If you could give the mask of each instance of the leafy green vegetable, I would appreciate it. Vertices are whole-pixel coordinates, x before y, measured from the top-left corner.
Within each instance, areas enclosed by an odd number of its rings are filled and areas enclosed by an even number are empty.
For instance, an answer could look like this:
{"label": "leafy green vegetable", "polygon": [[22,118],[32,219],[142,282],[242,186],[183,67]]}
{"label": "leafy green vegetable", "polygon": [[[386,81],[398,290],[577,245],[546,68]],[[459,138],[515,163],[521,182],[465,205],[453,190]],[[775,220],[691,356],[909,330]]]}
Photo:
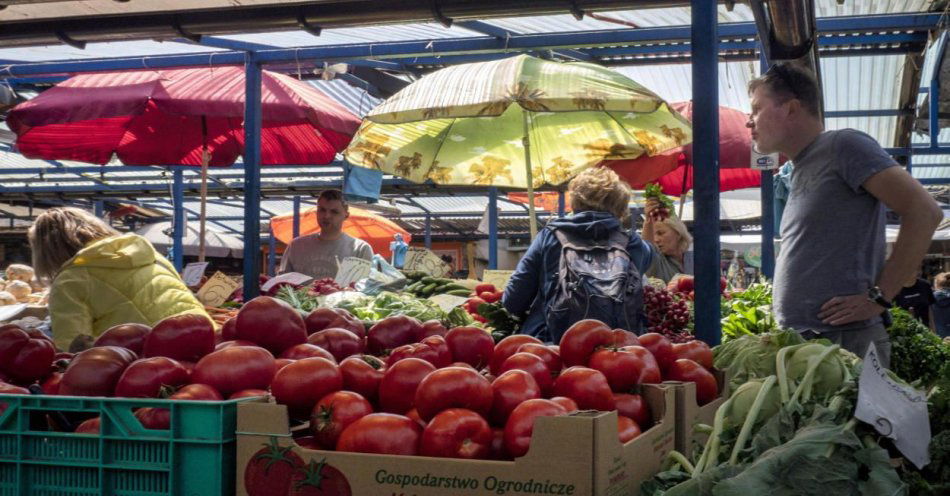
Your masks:
{"label": "leafy green vegetable", "polygon": [[284,285],[279,288],[276,295],[276,298],[284,301],[299,310],[306,312],[310,312],[320,306],[318,295],[311,293],[309,287],[303,287],[296,289],[289,285]]}
{"label": "leafy green vegetable", "polygon": [[776,374],[776,356],[779,350],[785,347],[802,344],[805,340],[795,331],[775,331],[767,334],[757,335],[749,335],[726,342],[714,348],[714,366],[719,369],[729,369],[731,373],[731,383],[734,389],[754,378],[763,378]]}
{"label": "leafy green vegetable", "polygon": [[496,343],[505,337],[515,333],[520,329],[520,321],[509,313],[500,302],[494,303],[485,303],[478,305],[477,312],[487,320],[486,326],[493,328],[492,337]]}
{"label": "leafy green vegetable", "polygon": [[446,314],[434,303],[426,299],[419,299],[407,294],[400,294],[384,291],[375,296],[368,296],[342,302],[336,306],[345,309],[358,318],[364,321],[377,321],[392,315],[405,315],[413,317],[421,321],[436,319],[442,321],[446,319]]}
{"label": "leafy green vegetable", "polygon": [[905,310],[897,308],[891,310],[893,322],[888,329],[892,344],[890,369],[906,381],[924,388],[928,388],[935,383],[939,376],[941,368],[950,360],[950,345],[946,344],[943,340]]}
{"label": "leafy green vegetable", "polygon": [[734,293],[731,299],[722,301],[722,318],[721,322],[723,341],[729,341],[746,335],[763,334],[777,330],[778,326],[771,311],[772,293],[771,284],[764,282],[751,284],[745,291]]}

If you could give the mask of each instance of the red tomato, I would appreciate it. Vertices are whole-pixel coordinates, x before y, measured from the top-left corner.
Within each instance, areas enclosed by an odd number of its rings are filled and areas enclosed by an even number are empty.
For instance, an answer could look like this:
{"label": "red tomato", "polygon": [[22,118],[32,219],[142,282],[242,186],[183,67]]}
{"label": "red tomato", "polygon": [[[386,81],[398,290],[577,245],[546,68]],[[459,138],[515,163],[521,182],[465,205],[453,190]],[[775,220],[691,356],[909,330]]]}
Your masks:
{"label": "red tomato", "polygon": [[512,370],[521,370],[530,374],[534,379],[541,390],[542,396],[548,397],[552,391],[554,381],[550,371],[539,356],[533,354],[521,352],[511,355],[502,365],[500,369],[502,373]]}
{"label": "red tomato", "polygon": [[692,340],[685,343],[672,344],[672,349],[673,353],[677,359],[687,359],[692,360],[699,364],[708,370],[712,370],[713,366],[713,354],[708,344],[699,340]]}
{"label": "red tomato", "polygon": [[181,314],[163,319],[145,337],[143,348],[143,356],[148,357],[162,356],[181,361],[189,361],[194,362],[213,351],[215,346],[214,329],[212,322],[205,315],[189,314]]}
{"label": "red tomato", "polygon": [[43,394],[51,395],[55,395],[59,394],[59,389],[60,383],[62,379],[63,373],[61,372],[53,372],[46,377],[41,383],[41,387],[43,391]]}
{"label": "red tomato", "polygon": [[538,344],[543,346],[543,343],[538,339],[532,336],[523,334],[515,334],[506,337],[501,340],[495,345],[489,365],[489,368],[492,374],[498,375],[503,362],[517,351],[519,347],[525,344]]}
{"label": "red tomato", "polygon": [[613,339],[613,346],[617,348],[627,346],[640,345],[637,335],[635,333],[621,329],[612,329]]}
{"label": "red tomato", "polygon": [[254,346],[235,346],[213,352],[200,360],[196,365],[192,377],[192,383],[206,384],[214,388],[224,396],[228,396],[235,392],[247,389],[267,389],[275,374],[276,368],[274,357],[265,349]]}
{"label": "red tomato", "polygon": [[493,394],[493,400],[490,418],[497,425],[504,425],[513,409],[521,403],[530,399],[537,399],[542,397],[541,389],[530,374],[522,370],[510,370],[500,375],[491,383]]}
{"label": "red tomato", "polygon": [[277,403],[287,405],[289,413],[296,418],[305,418],[309,416],[317,402],[323,397],[332,392],[339,391],[342,387],[343,380],[342,375],[337,365],[331,361],[323,358],[305,358],[283,367],[274,377],[270,385],[271,391]]}
{"label": "red tomato", "polygon": [[528,353],[536,355],[541,358],[553,376],[555,376],[562,370],[562,362],[559,353],[550,347],[543,344],[527,343],[518,347],[515,353]]}
{"label": "red tomato", "polygon": [[501,294],[494,292],[485,291],[478,294],[478,297],[485,301],[487,303],[495,303],[501,299]]}
{"label": "red tomato", "polygon": [[672,349],[672,343],[664,336],[658,333],[648,333],[639,336],[640,345],[648,350],[653,355],[662,371],[666,370],[676,358]]}
{"label": "red tomato", "polygon": [[617,393],[614,396],[617,411],[619,415],[633,419],[639,427],[649,427],[652,423],[652,416],[648,405],[641,395],[637,394]]}
{"label": "red tomato", "polygon": [[65,372],[60,384],[60,394],[70,396],[112,396],[117,382],[126,368],[137,359],[135,353],[125,348],[112,346],[90,348],[76,355]]}
{"label": "red tomato", "polygon": [[426,344],[418,343],[413,343],[400,346],[392,350],[386,359],[386,366],[390,367],[395,363],[406,358],[415,358],[427,361],[432,364],[437,368],[448,364],[442,364],[442,358],[436,350]]}
{"label": "red tomato", "polygon": [[538,417],[547,416],[557,416],[567,414],[566,410],[559,404],[545,399],[530,399],[517,406],[511,413],[505,426],[504,435],[504,444],[506,452],[512,457],[516,458],[523,456],[528,452],[535,422]]}
{"label": "red tomato", "polygon": [[[182,388],[167,399],[180,400],[205,401],[221,401],[223,398],[215,389],[210,386],[203,384],[190,384]],[[153,429],[166,430],[170,428],[170,413],[168,409],[162,408],[140,408],[135,413],[135,417],[141,422],[143,427],[147,429]]]}
{"label": "red tomato", "polygon": [[641,346],[628,346],[620,349],[621,351],[633,354],[639,357],[644,366],[638,379],[638,384],[659,384],[662,380],[662,372],[653,354],[645,348]]}
{"label": "red tomato", "polygon": [[493,400],[493,393],[491,383],[477,372],[468,368],[458,367],[448,367],[431,372],[425,376],[418,386],[415,393],[415,407],[423,421],[429,421],[438,413],[449,408],[462,408],[474,411],[480,415],[487,416],[491,411]]}
{"label": "red tomato", "polygon": [[362,417],[374,412],[371,404],[359,394],[348,391],[336,391],[321,398],[314,407],[310,420],[310,429],[320,446],[324,449],[334,449],[341,433],[348,425]]}
{"label": "red tomato", "polygon": [[307,340],[308,343],[318,346],[328,351],[333,355],[334,359],[338,362],[352,355],[359,354],[364,351],[364,346],[362,338],[348,330],[340,328],[327,328],[311,334]]}
{"label": "red tomato", "polygon": [[0,328],[0,368],[6,376],[24,384],[28,384],[43,378],[47,373],[56,353],[55,345],[45,336],[36,337],[15,325],[5,325]]}
{"label": "red tomato", "polygon": [[221,328],[221,337],[222,341],[228,341],[237,339],[237,332],[236,327],[237,319],[233,317],[224,322]]}
{"label": "red tomato", "polygon": [[607,325],[600,321],[592,319],[585,319],[573,324],[562,336],[559,345],[561,358],[565,367],[569,367],[578,365],[587,366],[590,355],[598,348],[610,346],[614,340],[612,331]]}
{"label": "red tomato", "polygon": [[555,395],[564,396],[574,399],[580,409],[589,410],[610,411],[615,409],[613,394],[605,376],[599,371],[585,367],[575,366],[564,370],[555,381],[554,386]]}
{"label": "red tomato", "polygon": [[659,369],[649,352],[638,346],[632,346],[628,348],[639,348],[643,351],[627,351],[626,348],[620,350],[614,349],[601,349],[592,354],[589,363],[589,367],[602,372],[607,379],[612,391],[620,393],[629,392],[645,380],[657,383],[661,380]]}
{"label": "red tomato", "polygon": [[321,330],[332,328],[341,328],[349,331],[361,338],[365,337],[366,333],[365,325],[357,318],[344,309],[334,308],[317,308],[307,315],[305,321],[306,329],[308,334],[312,334]]}
{"label": "red tomato", "polygon": [[435,350],[438,359],[432,364],[438,368],[447,367],[453,362],[452,354],[444,337],[440,335],[425,336],[420,342]]}
{"label": "red tomato", "polygon": [[477,314],[479,306],[488,302],[476,296],[468,299],[465,304],[465,308],[471,314]]}
{"label": "red tomato", "polygon": [[335,363],[338,362],[331,352],[324,348],[315,344],[307,343],[302,343],[290,347],[284,350],[281,354],[279,358],[285,359],[296,360],[307,358],[324,358]]}
{"label": "red tomato", "polygon": [[371,327],[367,333],[366,348],[368,353],[378,355],[403,345],[415,342],[422,331],[422,325],[417,319],[404,315],[397,315],[384,318]]}
{"label": "red tomato", "polygon": [[425,429],[427,423],[420,417],[416,408],[413,408],[406,413],[406,416],[419,424],[422,429]]}
{"label": "red tomato", "polygon": [[294,472],[288,493],[282,493],[291,496],[351,496],[352,492],[347,479],[338,469],[326,463],[325,459],[318,462],[312,458],[308,465]]}
{"label": "red tomato", "polygon": [[694,361],[687,359],[677,359],[666,372],[665,378],[669,380],[687,382],[694,382],[696,385],[696,396],[697,404],[701,406],[715,400],[718,395],[718,385],[714,375]]}
{"label": "red tomato", "polygon": [[339,366],[343,379],[343,389],[355,392],[372,402],[376,401],[378,394],[379,386],[383,376],[384,365],[381,360],[370,355],[350,356],[341,362]]}
{"label": "red tomato", "polygon": [[461,361],[469,364],[478,369],[487,365],[491,359],[495,345],[491,335],[483,329],[475,327],[456,327],[449,330],[445,337],[454,361]]}
{"label": "red tomato", "polygon": [[505,450],[504,443],[504,428],[492,428],[492,432],[493,436],[489,458],[493,460],[512,460]]}
{"label": "red tomato", "polygon": [[95,340],[94,346],[118,346],[126,348],[134,352],[140,356],[142,355],[145,337],[153,329],[146,325],[138,323],[128,323],[114,326],[108,329]]}
{"label": "red tomato", "polygon": [[352,423],[343,431],[337,445],[337,451],[399,455],[417,455],[422,431],[421,427],[414,421],[405,416],[386,413],[372,413],[361,418]]}
{"label": "red tomato", "polygon": [[475,293],[478,294],[485,292],[489,292],[493,293],[497,292],[497,288],[493,284],[487,283],[477,284],[474,290]]}
{"label": "red tomato", "polygon": [[441,412],[432,419],[425,428],[420,442],[420,455],[450,458],[473,459],[484,459],[489,457],[494,436],[491,428],[486,420],[476,412],[462,408],[450,408]]}
{"label": "red tomato", "polygon": [[88,419],[79,424],[74,431],[74,433],[79,434],[99,434],[101,425],[101,421],[100,417],[93,417],[95,418]]}
{"label": "red tomato", "polygon": [[424,378],[430,373],[437,369],[428,362],[415,358],[407,358],[396,362],[393,366],[386,369],[380,382],[379,389],[379,402],[381,410],[392,413],[404,414],[414,407],[416,390]]}
{"label": "red tomato", "polygon": [[115,388],[115,397],[159,398],[163,388],[176,388],[187,383],[190,377],[188,370],[176,361],[165,357],[155,357],[139,359],[128,366],[120,377]]}
{"label": "red tomato", "polygon": [[306,342],[307,338],[306,327],[302,318],[298,312],[286,302],[267,296],[259,296],[244,304],[236,318],[236,338],[254,342],[277,356],[286,349],[294,345]]}
{"label": "red tomato", "polygon": [[234,346],[257,346],[256,344],[250,341],[244,340],[227,340],[216,344],[214,351],[219,351],[219,350]]}
{"label": "red tomato", "polygon": [[230,395],[228,398],[230,400],[242,398],[255,397],[268,396],[269,394],[266,390],[258,389],[247,389],[245,390],[239,391]]}
{"label": "red tomato", "polygon": [[563,396],[554,396],[550,398],[550,400],[560,405],[569,413],[575,412],[579,410],[577,403],[573,399]]}
{"label": "red tomato", "polygon": [[421,340],[427,337],[436,335],[444,337],[448,331],[442,323],[438,320],[429,320],[422,323],[422,329],[420,334],[417,338]]}
{"label": "red tomato", "polygon": [[[0,395],[7,394],[22,394],[27,395],[31,394],[28,389],[0,381]],[[2,415],[8,407],[8,403],[0,401],[0,415]]]}
{"label": "red tomato", "polygon": [[270,443],[252,455],[244,470],[244,483],[248,496],[269,496],[286,495],[291,490],[294,474],[303,468],[303,461],[292,451],[293,445],[282,447],[277,444],[277,438],[272,437]]}
{"label": "red tomato", "polygon": [[297,360],[293,359],[279,358],[275,360],[275,374],[283,368],[291,363],[295,362]]}
{"label": "red tomato", "polygon": [[630,418],[620,415],[618,415],[618,435],[620,443],[626,443],[636,438],[641,434],[641,430],[635,421]]}

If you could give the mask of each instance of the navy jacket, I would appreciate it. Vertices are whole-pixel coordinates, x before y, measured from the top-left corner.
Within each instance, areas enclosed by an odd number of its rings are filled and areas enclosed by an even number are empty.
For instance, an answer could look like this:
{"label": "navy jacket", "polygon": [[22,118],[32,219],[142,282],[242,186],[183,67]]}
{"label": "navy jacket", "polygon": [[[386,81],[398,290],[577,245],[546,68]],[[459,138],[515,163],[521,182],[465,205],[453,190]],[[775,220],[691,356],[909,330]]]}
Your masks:
{"label": "navy jacket", "polygon": [[[561,253],[561,244],[550,227],[566,230],[576,234],[598,240],[607,238],[612,231],[622,229],[619,220],[610,213],[595,211],[585,211],[551,221],[536,237],[520,261],[505,290],[502,303],[511,314],[521,319],[523,323],[521,333],[534,336],[546,342],[552,342],[551,334],[547,332],[544,315],[546,309],[553,298],[556,287]],[[627,251],[638,270],[643,274],[650,265],[653,255],[649,244],[644,242],[635,232],[630,235]],[[555,334],[560,335],[565,330],[561,330]]]}

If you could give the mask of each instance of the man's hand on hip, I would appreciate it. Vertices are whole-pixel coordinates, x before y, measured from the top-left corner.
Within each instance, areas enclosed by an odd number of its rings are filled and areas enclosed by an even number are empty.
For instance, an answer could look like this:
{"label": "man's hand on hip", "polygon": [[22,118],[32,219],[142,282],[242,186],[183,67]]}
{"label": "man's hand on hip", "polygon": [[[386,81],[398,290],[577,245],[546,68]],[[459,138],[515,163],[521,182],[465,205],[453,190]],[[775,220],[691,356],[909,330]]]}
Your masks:
{"label": "man's hand on hip", "polygon": [[876,303],[869,300],[867,294],[859,294],[833,297],[823,304],[818,317],[825,324],[836,326],[866,320],[881,314],[885,309]]}

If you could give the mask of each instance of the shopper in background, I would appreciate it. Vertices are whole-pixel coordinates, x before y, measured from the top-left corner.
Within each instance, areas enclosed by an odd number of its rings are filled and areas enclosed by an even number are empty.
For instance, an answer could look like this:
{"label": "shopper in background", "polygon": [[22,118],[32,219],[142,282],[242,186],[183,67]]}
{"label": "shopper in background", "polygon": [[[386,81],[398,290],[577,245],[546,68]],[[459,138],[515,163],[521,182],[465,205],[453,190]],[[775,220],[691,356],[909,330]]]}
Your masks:
{"label": "shopper in background", "polygon": [[[595,167],[582,172],[570,182],[569,189],[573,214],[565,217],[552,220],[534,239],[506,286],[502,302],[509,312],[523,321],[521,333],[537,337],[543,341],[557,343],[570,325],[582,318],[594,318],[635,332],[642,322],[639,314],[628,323],[630,313],[642,314],[642,273],[649,265],[653,256],[651,248],[634,232],[625,232],[620,224],[629,213],[630,187],[607,167]],[[568,243],[571,250],[596,250],[598,255],[591,258],[603,274],[617,274],[618,287],[624,294],[620,311],[606,312],[591,299],[580,303],[562,291],[565,275],[561,264],[563,248],[562,239]],[[584,315],[574,315],[576,308],[571,308],[575,303],[585,306]]]}
{"label": "shopper in background", "polygon": [[[749,84],[752,110],[748,124],[756,151],[765,154],[779,152],[792,159],[791,187],[781,223],[782,244],[775,271],[773,306],[779,325],[799,330],[805,337],[824,337],[863,357],[873,342],[885,367],[889,363],[890,342],[881,317],[908,278],[914,276],[931,241],[931,236],[944,215],[932,197],[867,134],[851,129],[825,131],[821,111],[821,91],[811,71],[790,64],[778,64]],[[903,222],[892,254],[885,264],[885,206],[897,213]]]}
{"label": "shopper in background", "polygon": [[673,215],[661,221],[654,221],[651,212],[660,206],[654,198],[647,201],[642,233],[643,240],[651,244],[657,254],[646,272],[646,276],[658,278],[667,283],[677,274],[693,274],[693,265],[692,252],[688,250],[692,243],[692,238],[683,222]]}
{"label": "shopper in background", "polygon": [[934,294],[928,281],[920,277],[920,271],[914,277],[910,278],[895,298],[894,303],[901,308],[907,310],[916,318],[929,327],[931,327],[930,310],[931,306],[935,301]]}
{"label": "shopper in background", "polygon": [[950,272],[943,272],[936,276],[934,282],[934,302],[931,308],[933,328],[938,335],[945,338],[950,336]]}
{"label": "shopper in background", "polygon": [[338,271],[339,264],[345,257],[356,257],[372,261],[374,252],[367,242],[350,236],[342,231],[343,222],[349,217],[348,205],[340,190],[326,190],[320,193],[317,203],[317,220],[321,232],[299,237],[293,240],[282,255],[279,273],[294,272],[301,273],[318,279],[335,277]]}
{"label": "shopper in background", "polygon": [[112,326],[125,323],[140,323],[152,326],[166,317],[186,313],[208,316],[202,305],[185,285],[170,262],[158,254],[146,239],[135,234],[121,234],[90,213],[76,208],[53,208],[38,216],[28,232],[37,277],[51,283],[49,306],[54,343],[62,350],[75,351],[89,347],[96,337]]}

